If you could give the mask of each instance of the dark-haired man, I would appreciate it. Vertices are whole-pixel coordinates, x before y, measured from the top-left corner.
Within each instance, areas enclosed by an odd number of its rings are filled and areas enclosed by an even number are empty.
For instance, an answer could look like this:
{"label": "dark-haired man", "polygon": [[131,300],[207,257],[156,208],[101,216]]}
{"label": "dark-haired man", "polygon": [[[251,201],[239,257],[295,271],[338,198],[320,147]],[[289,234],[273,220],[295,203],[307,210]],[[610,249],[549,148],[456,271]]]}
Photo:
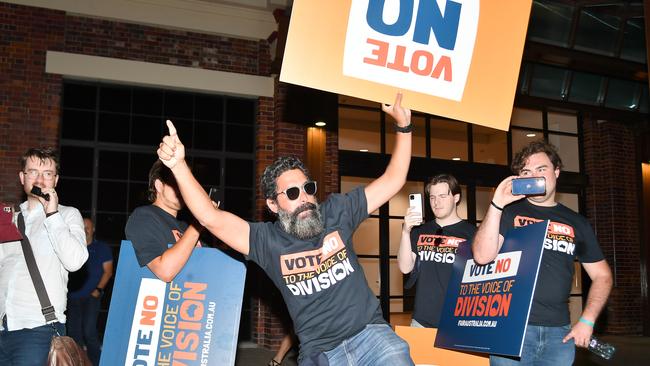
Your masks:
{"label": "dark-haired man", "polygon": [[[56,152],[49,148],[40,149],[32,148],[23,155],[19,175],[27,200],[20,205],[20,211],[24,219],[25,231],[48,296],[56,317],[56,322],[46,322],[34,285],[30,276],[20,241],[10,242],[0,244],[0,318],[2,319],[0,329],[0,366],[41,366],[46,363],[51,339],[56,333],[65,334],[68,273],[78,270],[88,258],[82,217],[77,209],[59,204],[59,197],[56,190],[59,167]],[[47,195],[47,199],[32,193],[32,187],[39,187],[43,195]]]}
{"label": "dark-haired man", "polygon": [[193,214],[209,230],[224,242],[260,265],[281,292],[293,321],[295,331],[301,343],[299,359],[300,365],[338,365],[355,363],[362,365],[412,365],[407,344],[397,336],[383,320],[378,302],[368,285],[351,243],[353,233],[361,222],[398,192],[405,183],[411,155],[411,137],[410,110],[401,107],[401,93],[393,106],[384,105],[382,109],[396,120],[396,143],[388,166],[382,176],[365,187],[359,187],[346,194],[332,194],[320,205],[316,199],[316,182],[310,180],[306,169],[298,159],[287,157],[278,159],[263,172],[261,184],[267,207],[279,217],[275,223],[249,223],[230,213],[212,208],[208,197],[193,176],[184,159],[184,148],[172,124],[168,123],[171,136],[165,136],[158,151],[159,158],[172,169],[181,192]]}
{"label": "dark-haired man", "polygon": [[430,327],[437,328],[448,285],[459,244],[472,239],[476,230],[475,226],[463,220],[458,216],[457,207],[461,199],[461,189],[460,185],[454,176],[447,174],[440,174],[431,178],[425,187],[424,191],[429,200],[430,206],[434,215],[434,219],[422,225],[422,214],[410,207],[406,212],[398,254],[398,266],[402,273],[411,273],[408,286],[412,286],[412,282],[416,281],[416,293],[411,326],[418,327]]}
{"label": "dark-haired man", "polygon": [[[130,216],[125,229],[126,238],[132,242],[138,262],[142,266],[147,266],[161,281],[170,282],[181,271],[191,254],[199,239],[200,231],[194,226],[177,219],[178,212],[183,208],[184,204],[178,190],[175,178],[169,168],[158,159],[151,167],[149,174],[148,199],[153,204],[136,208]],[[170,248],[168,244],[173,244]]]}
{"label": "dark-haired man", "polygon": [[[542,195],[524,197],[512,195],[512,180],[518,176],[511,176],[502,181],[496,189],[490,206],[472,244],[474,258],[476,262],[483,264],[493,261],[500,249],[508,230],[549,219],[553,227],[561,227],[561,234],[549,229],[544,244],[542,259],[522,351],[522,357],[518,359],[496,356],[491,356],[491,365],[572,365],[576,346],[587,347],[593,330],[593,326],[607,299],[612,285],[611,271],[602,253],[592,228],[585,218],[555,200],[556,184],[563,164],[554,146],[540,139],[524,147],[514,158],[511,167],[512,171],[520,177],[545,177],[547,191]],[[571,326],[568,305],[568,301],[574,269],[574,258],[579,259],[592,282],[585,307],[578,322]]]}

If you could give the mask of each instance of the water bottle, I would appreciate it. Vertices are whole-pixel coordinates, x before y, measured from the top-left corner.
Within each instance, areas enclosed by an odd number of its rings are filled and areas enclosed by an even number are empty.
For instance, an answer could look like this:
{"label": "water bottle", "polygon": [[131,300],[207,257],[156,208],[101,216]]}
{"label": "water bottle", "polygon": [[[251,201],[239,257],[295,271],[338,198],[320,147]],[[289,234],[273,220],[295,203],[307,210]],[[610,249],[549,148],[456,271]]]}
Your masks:
{"label": "water bottle", "polygon": [[617,349],[612,345],[604,342],[592,336],[589,341],[588,350],[603,358],[607,360],[611,359]]}

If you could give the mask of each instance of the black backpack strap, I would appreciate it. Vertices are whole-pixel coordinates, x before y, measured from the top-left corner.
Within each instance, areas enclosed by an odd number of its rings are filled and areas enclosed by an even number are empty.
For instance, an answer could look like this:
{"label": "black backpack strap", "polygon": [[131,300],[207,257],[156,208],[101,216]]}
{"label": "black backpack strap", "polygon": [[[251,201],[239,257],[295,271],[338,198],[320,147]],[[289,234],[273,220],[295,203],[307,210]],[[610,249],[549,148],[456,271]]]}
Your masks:
{"label": "black backpack strap", "polygon": [[28,270],[36,291],[41,307],[42,312],[47,322],[57,321],[54,308],[52,306],[37,265],[31,245],[25,231],[25,221],[22,212],[18,214],[18,227],[23,237],[21,244]]}

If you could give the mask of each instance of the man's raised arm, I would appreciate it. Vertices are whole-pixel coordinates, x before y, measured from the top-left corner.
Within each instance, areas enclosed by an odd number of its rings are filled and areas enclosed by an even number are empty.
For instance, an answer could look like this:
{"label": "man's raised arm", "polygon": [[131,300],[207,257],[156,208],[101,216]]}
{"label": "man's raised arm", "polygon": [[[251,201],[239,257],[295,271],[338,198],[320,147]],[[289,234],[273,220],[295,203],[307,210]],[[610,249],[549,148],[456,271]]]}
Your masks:
{"label": "man's raised arm", "polygon": [[495,259],[504,241],[504,237],[499,232],[500,225],[503,207],[523,197],[520,195],[515,196],[511,194],[512,184],[512,180],[517,176],[510,176],[502,181],[497,187],[490,205],[481,224],[478,229],[472,242],[472,249],[474,260],[479,264],[486,264]]}
{"label": "man's raised arm", "polygon": [[250,228],[247,222],[237,216],[214,207],[207,194],[193,175],[185,160],[185,153],[184,146],[179,138],[172,122],[168,120],[169,135],[164,137],[157,151],[159,158],[173,173],[184,201],[196,219],[206,228],[225,243],[242,254],[247,255],[249,251],[249,234]]}
{"label": "man's raised arm", "polygon": [[411,144],[412,140],[411,123],[411,113],[410,109],[401,107],[402,94],[398,93],[393,105],[383,105],[382,110],[391,116],[396,122],[396,140],[389,163],[384,173],[378,178],[365,187],[365,193],[367,201],[369,214],[377,209],[395,195],[405,184],[411,157]]}

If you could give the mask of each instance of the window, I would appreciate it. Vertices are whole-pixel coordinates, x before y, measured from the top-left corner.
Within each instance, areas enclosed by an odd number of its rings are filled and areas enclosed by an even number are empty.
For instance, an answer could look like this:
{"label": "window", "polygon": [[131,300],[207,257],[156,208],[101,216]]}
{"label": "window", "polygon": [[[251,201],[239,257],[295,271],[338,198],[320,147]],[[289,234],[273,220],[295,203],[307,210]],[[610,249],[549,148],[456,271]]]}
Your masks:
{"label": "window", "polygon": [[380,112],[355,108],[339,107],[339,149],[346,150],[373,152],[380,153],[381,147]]}
{"label": "window", "polygon": [[[390,154],[394,148],[395,136],[392,118],[384,115],[379,104],[355,98],[339,95],[339,149],[343,150]],[[447,160],[457,160],[468,161],[469,157],[468,148],[467,125],[466,123],[414,112],[411,119],[414,129],[412,137],[412,157],[428,157]]]}
{"label": "window", "polygon": [[473,142],[474,162],[507,165],[507,132],[476,125],[472,125]]}
{"label": "window", "polygon": [[621,26],[621,19],[619,15],[623,9],[623,5],[600,5],[586,6],[581,9],[579,22],[576,34],[575,48],[579,50],[613,56],[616,50],[617,37]]}
{"label": "window", "polygon": [[521,127],[528,127],[536,129],[543,129],[543,115],[541,111],[521,108],[514,108],[511,119],[511,125]]}
{"label": "window", "polygon": [[[412,132],[412,156],[417,157],[426,157],[426,120],[424,116],[413,115],[411,119],[414,129]],[[392,118],[386,118],[386,152],[389,153],[393,151],[395,140],[395,136],[396,132],[394,130]]]}
{"label": "window", "polygon": [[431,157],[448,160],[455,160],[468,161],[467,123],[462,122],[433,117],[431,119]]}
{"label": "window", "polygon": [[550,1],[539,0],[533,2],[531,17],[529,24],[528,34],[528,38],[532,40],[565,47],[568,46],[568,40],[570,33],[572,20],[574,9],[572,6],[564,4],[550,2]]}
{"label": "window", "polygon": [[603,85],[604,77],[597,75],[578,72],[574,72],[569,95],[569,101],[579,103],[594,105],[598,105],[601,101],[603,90]]}
{"label": "window", "polygon": [[639,94],[640,84],[632,81],[610,78],[607,90],[607,96],[605,102],[605,107],[627,110],[635,110],[637,106]]}
{"label": "window", "polygon": [[622,47],[621,52],[621,58],[641,63],[646,63],[646,56],[645,31],[644,18],[634,18],[626,21]]}
{"label": "window", "polygon": [[148,171],[157,158],[155,152],[162,136],[168,132],[164,122],[168,118],[173,121],[186,148],[188,161],[198,181],[207,187],[214,186],[225,192],[222,206],[246,219],[252,219],[254,204],[254,131],[256,107],[256,100],[136,87],[75,82],[66,82],[64,86],[61,131],[61,181],[59,185],[63,204],[74,206],[84,214],[95,217],[98,237],[116,246],[124,237],[124,227],[131,211],[138,206],[147,204]]}
{"label": "window", "polygon": [[567,70],[559,68],[547,66],[539,64],[534,64],[530,89],[530,95],[540,97],[558,100],[563,100],[565,96],[565,81],[568,74]]}

